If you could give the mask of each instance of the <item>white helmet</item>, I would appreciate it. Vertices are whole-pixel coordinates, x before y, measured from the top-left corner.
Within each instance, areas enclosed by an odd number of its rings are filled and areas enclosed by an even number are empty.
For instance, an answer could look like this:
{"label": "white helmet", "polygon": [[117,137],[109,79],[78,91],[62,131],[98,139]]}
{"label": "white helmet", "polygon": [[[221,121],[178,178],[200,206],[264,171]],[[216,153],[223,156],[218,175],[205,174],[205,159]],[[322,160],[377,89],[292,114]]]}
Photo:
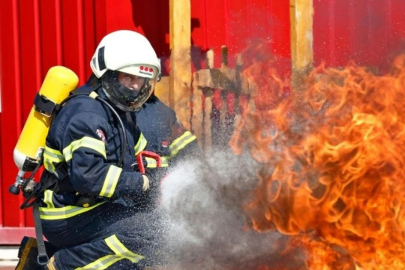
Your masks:
{"label": "white helmet", "polygon": [[[96,77],[101,79],[103,89],[110,100],[119,108],[126,111],[132,111],[139,110],[144,102],[149,98],[153,91],[154,85],[161,72],[160,61],[157,57],[156,53],[148,40],[142,35],[136,32],[128,30],[119,30],[106,35],[101,41],[97,47],[90,63],[91,68]],[[146,78],[144,86],[138,91],[132,90],[122,85],[118,80],[118,72],[122,72]]]}

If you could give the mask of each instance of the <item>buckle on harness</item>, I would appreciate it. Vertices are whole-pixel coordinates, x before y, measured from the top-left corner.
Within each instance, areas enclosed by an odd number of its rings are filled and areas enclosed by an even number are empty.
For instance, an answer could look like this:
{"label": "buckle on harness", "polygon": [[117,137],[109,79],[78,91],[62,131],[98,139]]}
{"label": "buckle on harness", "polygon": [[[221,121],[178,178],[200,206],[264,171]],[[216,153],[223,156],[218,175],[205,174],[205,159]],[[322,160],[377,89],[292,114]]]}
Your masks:
{"label": "buckle on harness", "polygon": [[47,264],[49,262],[49,258],[47,254],[38,254],[37,259],[37,263],[42,266]]}
{"label": "buckle on harness", "polygon": [[36,183],[34,182],[35,185],[33,190],[29,193],[24,193],[24,197],[26,198],[22,204],[21,203],[20,209],[24,209],[32,206],[39,193],[44,190],[42,188],[43,186],[41,182]]}

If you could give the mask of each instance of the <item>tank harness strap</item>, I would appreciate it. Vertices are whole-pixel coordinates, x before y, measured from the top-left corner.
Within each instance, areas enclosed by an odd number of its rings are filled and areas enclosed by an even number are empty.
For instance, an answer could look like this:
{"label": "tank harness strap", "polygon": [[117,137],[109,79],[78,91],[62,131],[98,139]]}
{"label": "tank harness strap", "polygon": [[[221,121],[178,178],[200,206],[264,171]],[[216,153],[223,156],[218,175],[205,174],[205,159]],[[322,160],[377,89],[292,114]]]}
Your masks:
{"label": "tank harness strap", "polygon": [[[62,181],[68,177],[68,174],[67,167],[62,165],[65,165],[62,163],[60,164],[59,164],[55,167],[55,171],[54,174],[57,178],[58,179]],[[58,182],[54,189],[55,192],[60,191],[69,191],[64,189],[60,187],[59,187]]]}
{"label": "tank harness strap", "polygon": [[46,265],[49,261],[49,258],[46,251],[45,244],[43,238],[43,234],[40,216],[39,209],[39,197],[36,197],[33,204],[33,214],[35,227],[35,231],[37,243],[38,253],[37,259],[37,263],[42,266]]}
{"label": "tank harness strap", "polygon": [[20,207],[20,209],[24,209],[28,207],[33,206],[33,214],[35,230],[38,252],[37,259],[37,263],[42,266],[46,265],[49,260],[46,250],[45,244],[43,238],[43,232],[42,227],[39,210],[39,204],[40,196],[37,196],[42,193],[47,189],[57,184],[57,178],[49,178],[43,181],[41,177],[41,182],[37,183],[34,189],[31,193],[26,199]]}
{"label": "tank harness strap", "polygon": [[60,106],[54,102],[50,100],[44,96],[38,93],[37,93],[34,100],[35,110],[49,117],[50,116],[51,116],[55,109],[58,110]]}

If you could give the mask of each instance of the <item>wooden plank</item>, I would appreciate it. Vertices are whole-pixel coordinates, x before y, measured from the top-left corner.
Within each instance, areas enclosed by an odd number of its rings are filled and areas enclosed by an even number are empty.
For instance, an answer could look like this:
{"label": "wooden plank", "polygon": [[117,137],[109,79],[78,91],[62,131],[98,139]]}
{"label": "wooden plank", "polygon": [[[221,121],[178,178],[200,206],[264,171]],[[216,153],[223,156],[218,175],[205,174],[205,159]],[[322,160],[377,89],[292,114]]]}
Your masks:
{"label": "wooden plank", "polygon": [[301,90],[300,87],[303,81],[313,67],[313,0],[290,0],[291,43],[292,73],[292,85],[295,90]]}
{"label": "wooden plank", "polygon": [[206,98],[204,102],[205,102],[204,107],[204,111],[203,118],[204,116],[203,127],[204,132],[203,143],[203,148],[205,152],[205,153],[210,154],[212,149],[212,134],[211,130],[212,122],[210,116],[212,109],[212,102],[211,98]]}
{"label": "wooden plank", "polygon": [[[209,88],[225,90],[239,94],[243,91],[247,93],[249,92],[248,87],[249,89],[247,78],[241,75],[242,58],[240,54],[236,54],[236,68],[230,68],[228,65],[228,49],[226,46],[222,46],[221,51],[221,58],[222,60],[220,68],[202,69],[197,71],[199,80],[199,87],[202,88],[206,87]],[[206,65],[209,66],[209,64]]]}
{"label": "wooden plank", "polygon": [[191,39],[191,35],[190,0],[170,0],[170,39],[171,57],[170,59],[171,67],[169,97],[169,106],[174,109],[180,122],[188,129],[190,129],[191,115],[191,108],[190,104],[191,94],[191,82],[192,78],[191,69],[191,59],[190,55]]}
{"label": "wooden plank", "polygon": [[[235,85],[237,85],[235,103],[235,113],[233,129],[232,134],[233,134],[234,134],[235,130],[239,125],[242,120],[242,112],[241,105],[242,99],[240,98],[243,90],[245,86],[245,92],[249,92],[249,86],[245,79],[245,83],[243,86],[242,73],[243,64],[242,55],[240,54],[236,54],[235,81]],[[234,136],[233,135],[230,137],[232,138]]]}
{"label": "wooden plank", "polygon": [[199,146],[203,149],[202,139],[203,137],[203,109],[202,105],[204,101],[205,97],[203,95],[202,90],[198,88],[199,84],[199,74],[194,72],[193,76],[192,87],[193,85],[192,102],[193,105],[192,110],[192,117],[191,130],[193,133],[197,138]]}
{"label": "wooden plank", "polygon": [[[204,104],[203,125],[204,135],[203,139],[204,151],[209,154],[211,152],[212,144],[212,134],[211,130],[212,124],[211,118],[212,104],[212,98],[210,97],[211,98],[207,98],[204,100]],[[211,48],[206,54],[206,60],[207,66],[209,69],[213,69],[214,65],[214,52]],[[208,95],[212,95],[212,89],[207,90],[209,91],[205,91],[205,95],[208,96]]]}
{"label": "wooden plank", "polygon": [[[226,137],[228,136],[227,131],[229,127],[227,125],[227,113],[229,109],[228,107],[227,100],[228,91],[234,88],[234,76],[233,76],[230,84],[224,89],[226,90],[221,90],[221,101],[222,99],[221,105],[223,105],[219,108],[220,114],[220,121],[218,129],[221,134],[221,136],[217,137],[218,142],[223,146],[227,145],[228,138]],[[229,73],[230,70],[232,70],[234,75],[234,69],[230,69],[228,66],[228,49],[226,46],[222,46],[221,49],[221,70],[225,73]]]}

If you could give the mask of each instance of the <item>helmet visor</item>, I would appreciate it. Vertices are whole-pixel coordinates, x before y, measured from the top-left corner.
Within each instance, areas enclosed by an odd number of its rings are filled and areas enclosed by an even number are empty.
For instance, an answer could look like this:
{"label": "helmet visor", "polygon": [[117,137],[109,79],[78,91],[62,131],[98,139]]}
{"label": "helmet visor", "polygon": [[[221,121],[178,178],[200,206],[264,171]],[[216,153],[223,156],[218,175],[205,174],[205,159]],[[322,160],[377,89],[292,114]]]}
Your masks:
{"label": "helmet visor", "polygon": [[154,87],[155,80],[147,78],[120,72],[108,72],[103,76],[102,81],[103,88],[107,94],[108,97],[117,107],[126,111],[135,111],[140,109],[143,104],[149,97],[153,91]]}

